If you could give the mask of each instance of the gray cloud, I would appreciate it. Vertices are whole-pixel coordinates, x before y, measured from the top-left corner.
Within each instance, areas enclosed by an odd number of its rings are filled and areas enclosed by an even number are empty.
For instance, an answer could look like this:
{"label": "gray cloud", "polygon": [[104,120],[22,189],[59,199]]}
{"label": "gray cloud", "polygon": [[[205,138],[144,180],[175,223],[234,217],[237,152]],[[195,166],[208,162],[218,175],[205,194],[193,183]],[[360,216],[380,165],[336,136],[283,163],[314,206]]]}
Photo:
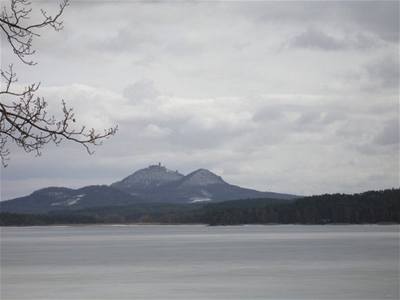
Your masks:
{"label": "gray cloud", "polygon": [[400,67],[399,62],[399,58],[396,54],[396,56],[388,56],[375,61],[368,63],[364,68],[368,82],[367,84],[369,88],[374,88],[383,89],[387,88],[392,89],[398,89],[399,85],[400,75],[399,69]]}
{"label": "gray cloud", "polygon": [[151,100],[155,98],[159,95],[159,93],[156,89],[153,81],[144,79],[142,79],[132,84],[127,86],[123,91],[123,96],[132,101],[133,102],[141,102],[145,100]]}
{"label": "gray cloud", "polygon": [[316,1],[274,2],[261,2],[250,5],[240,5],[237,10],[240,11],[250,19],[265,22],[268,26],[278,21],[284,23],[292,23],[302,26],[312,26],[317,24],[324,28],[327,25],[338,28],[343,27],[348,31],[355,33],[362,32],[375,35],[380,39],[388,42],[395,43],[399,42],[399,1],[393,1]]}
{"label": "gray cloud", "polygon": [[109,52],[115,54],[121,52],[131,51],[140,47],[144,47],[152,42],[151,37],[147,36],[144,32],[138,32],[133,30],[129,27],[124,27],[116,32],[114,35],[104,38],[100,41],[96,40],[92,43],[93,48],[103,52]]}
{"label": "gray cloud", "polygon": [[336,50],[345,48],[346,46],[343,41],[337,39],[320,31],[313,29],[308,29],[308,30],[293,38],[290,42],[290,46],[294,47],[305,48],[315,48],[325,50]]}
{"label": "gray cloud", "polygon": [[389,145],[398,144],[399,142],[399,133],[400,135],[399,129],[400,123],[399,125],[399,120],[394,119],[394,120],[387,121],[382,131],[374,138],[373,142],[382,145]]}
{"label": "gray cloud", "polygon": [[358,49],[358,50],[369,49],[375,46],[377,46],[377,42],[373,38],[363,34],[358,33],[354,36],[350,36],[336,37],[319,30],[313,28],[309,28],[309,29],[290,39],[287,45],[294,48],[300,48],[317,49],[329,51],[341,50]]}
{"label": "gray cloud", "polygon": [[371,31],[384,40],[396,43],[399,41],[399,3],[398,1],[362,1],[358,2],[355,1],[349,2],[342,6],[342,10],[348,9],[348,17],[355,21],[359,28]]}

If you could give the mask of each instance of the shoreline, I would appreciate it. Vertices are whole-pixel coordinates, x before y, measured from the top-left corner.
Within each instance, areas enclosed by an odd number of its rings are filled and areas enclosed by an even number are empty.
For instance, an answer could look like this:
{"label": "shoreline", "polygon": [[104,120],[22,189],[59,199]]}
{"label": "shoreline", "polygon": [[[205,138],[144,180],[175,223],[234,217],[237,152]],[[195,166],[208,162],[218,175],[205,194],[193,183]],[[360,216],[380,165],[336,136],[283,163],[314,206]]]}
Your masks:
{"label": "shoreline", "polygon": [[0,228],[18,228],[41,227],[92,227],[96,226],[113,227],[145,226],[193,226],[216,227],[234,227],[257,226],[373,226],[371,225],[380,226],[392,226],[396,225],[400,226],[400,223],[384,222],[378,223],[337,223],[315,224],[303,224],[299,223],[287,224],[280,223],[260,224],[253,223],[247,224],[219,224],[193,223],[116,223],[104,224],[100,223],[82,224],[60,224],[26,225],[1,225]]}

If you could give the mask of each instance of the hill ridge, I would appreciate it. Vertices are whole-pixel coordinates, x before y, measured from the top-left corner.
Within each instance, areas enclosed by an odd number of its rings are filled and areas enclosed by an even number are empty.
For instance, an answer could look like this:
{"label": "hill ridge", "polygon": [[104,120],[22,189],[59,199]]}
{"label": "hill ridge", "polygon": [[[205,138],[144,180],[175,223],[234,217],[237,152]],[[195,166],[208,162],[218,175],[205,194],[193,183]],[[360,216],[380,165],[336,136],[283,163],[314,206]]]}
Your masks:
{"label": "hill ridge", "polygon": [[40,213],[64,209],[73,210],[92,207],[115,206],[122,206],[137,203],[183,203],[216,202],[249,198],[272,198],[282,200],[295,199],[295,195],[259,191],[229,184],[220,176],[204,168],[200,168],[186,175],[169,169],[159,163],[136,171],[121,180],[108,185],[92,185],[74,189],[63,187],[50,187],[39,189],[26,196],[0,202],[0,211],[7,212],[32,213]]}

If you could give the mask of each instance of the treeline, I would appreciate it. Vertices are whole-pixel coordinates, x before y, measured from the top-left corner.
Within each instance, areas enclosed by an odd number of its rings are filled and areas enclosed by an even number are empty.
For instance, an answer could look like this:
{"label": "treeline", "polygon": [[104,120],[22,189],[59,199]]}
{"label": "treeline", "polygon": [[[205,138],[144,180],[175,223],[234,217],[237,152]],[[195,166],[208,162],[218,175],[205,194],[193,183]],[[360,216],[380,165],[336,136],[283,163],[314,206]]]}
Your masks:
{"label": "treeline", "polygon": [[181,224],[200,223],[201,205],[183,204],[141,203],[127,206],[100,207],[78,210],[56,211],[41,215],[37,214],[30,214],[8,213],[9,212],[0,213],[0,226],[22,226],[45,225],[78,224],[116,224],[139,223]]}
{"label": "treeline", "polygon": [[146,203],[120,207],[103,207],[73,211],[63,211],[51,213],[44,215],[36,215],[5,213],[0,213],[0,226],[7,226],[48,225],[59,224],[100,224],[133,223],[187,224],[200,223],[212,225],[265,224],[326,224],[339,223],[354,224],[377,223],[400,223],[400,188],[381,191],[374,191],[351,195],[343,194],[329,194],[300,198],[296,200],[254,199],[248,199],[206,204],[166,204]]}
{"label": "treeline", "polygon": [[248,207],[232,206],[227,203],[223,203],[207,206],[206,205],[204,219],[207,224],[216,225],[257,224],[320,224],[343,223],[353,224],[374,223],[400,223],[400,189],[390,189],[392,190],[374,191],[351,195],[343,194],[328,194],[301,198],[291,203],[275,203],[257,207]]}
{"label": "treeline", "polygon": [[72,224],[93,224],[97,223],[95,218],[90,216],[78,215],[68,214],[70,215],[41,215],[29,214],[11,213],[5,212],[0,214],[0,226],[28,226],[49,225]]}

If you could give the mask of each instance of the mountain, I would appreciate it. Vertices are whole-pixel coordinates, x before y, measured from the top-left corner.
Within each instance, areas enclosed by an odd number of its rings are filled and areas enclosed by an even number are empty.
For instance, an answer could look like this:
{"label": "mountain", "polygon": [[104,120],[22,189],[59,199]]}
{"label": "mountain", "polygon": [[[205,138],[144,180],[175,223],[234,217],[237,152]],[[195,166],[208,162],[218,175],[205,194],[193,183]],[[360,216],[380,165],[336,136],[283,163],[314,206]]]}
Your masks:
{"label": "mountain", "polygon": [[168,169],[160,164],[156,165],[152,165],[147,168],[141,169],[137,171],[125,178],[119,181],[112,184],[110,186],[128,193],[132,195],[146,193],[153,190],[158,188],[163,185],[180,180],[184,176],[177,171],[173,171]]}
{"label": "mountain", "polygon": [[180,184],[180,188],[200,186],[207,186],[217,184],[226,184],[226,182],[220,177],[206,169],[198,169],[183,178]]}
{"label": "mountain", "polygon": [[111,186],[129,194],[138,196],[148,202],[189,203],[219,201],[252,198],[262,198],[291,199],[297,197],[293,195],[268,192],[262,192],[233,185],[226,182],[219,176],[206,169],[199,169],[185,176],[175,171],[171,171],[162,166],[158,165],[139,170],[121,181],[114,183]]}
{"label": "mountain", "polygon": [[217,202],[229,200],[256,198],[269,198],[283,200],[289,200],[297,197],[293,195],[258,191],[229,184],[221,177],[206,169],[199,169],[185,176],[177,171],[170,170],[158,163],[137,171],[123,179],[108,186],[104,185],[89,186],[78,189],[72,189],[61,187],[49,187],[34,192],[30,195],[6,201],[0,202],[0,212],[27,213],[47,213],[53,211],[74,211],[89,208],[119,206],[126,206],[138,203],[182,203]]}
{"label": "mountain", "polygon": [[51,187],[38,190],[27,196],[0,202],[0,211],[14,212],[19,213],[46,213],[50,211],[65,210],[76,210],[93,207],[110,206],[120,206],[129,205],[141,201],[136,197],[107,186],[102,185],[100,186],[89,186],[78,189],[72,189],[61,187]]}

